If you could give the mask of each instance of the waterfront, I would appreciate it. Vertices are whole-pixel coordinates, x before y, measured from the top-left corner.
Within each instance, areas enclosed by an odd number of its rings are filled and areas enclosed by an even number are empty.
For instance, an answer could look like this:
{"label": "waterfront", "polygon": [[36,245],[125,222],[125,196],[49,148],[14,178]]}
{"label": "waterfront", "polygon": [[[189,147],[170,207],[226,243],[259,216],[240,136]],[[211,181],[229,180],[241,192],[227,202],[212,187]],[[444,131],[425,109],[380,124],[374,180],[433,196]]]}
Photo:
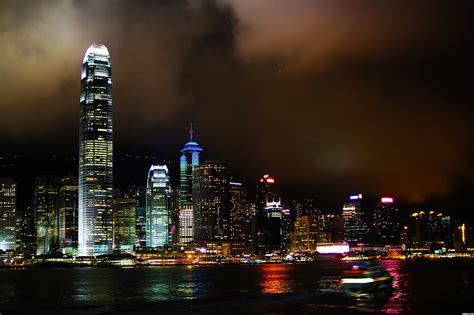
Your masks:
{"label": "waterfront", "polygon": [[375,296],[356,299],[343,296],[336,291],[339,276],[346,263],[329,261],[304,264],[285,264],[153,267],[119,268],[52,268],[6,269],[0,270],[0,302],[2,314],[45,311],[57,313],[90,314],[111,313],[173,313],[214,314],[223,313],[286,314],[295,312],[343,314],[348,313],[373,313],[402,314],[407,313],[428,314],[474,312],[474,260],[386,260],[381,262],[394,277],[393,292],[386,292]]}

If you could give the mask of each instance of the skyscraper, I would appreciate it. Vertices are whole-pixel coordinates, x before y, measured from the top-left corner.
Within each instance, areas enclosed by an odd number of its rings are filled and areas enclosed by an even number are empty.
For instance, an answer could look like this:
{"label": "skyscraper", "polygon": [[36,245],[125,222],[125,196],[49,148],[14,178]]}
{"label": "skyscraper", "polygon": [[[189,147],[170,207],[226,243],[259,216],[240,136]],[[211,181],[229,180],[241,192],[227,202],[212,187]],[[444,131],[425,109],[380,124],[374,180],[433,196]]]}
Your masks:
{"label": "skyscraper", "polygon": [[358,194],[356,195],[351,195],[348,200],[343,206],[343,211],[342,215],[344,219],[344,240],[352,245],[355,245],[360,243],[364,244],[368,243],[369,239],[369,221],[367,207],[363,206],[363,194]]}
{"label": "skyscraper", "polygon": [[148,177],[146,195],[146,222],[147,226],[146,237],[146,243],[147,247],[153,247],[170,245],[171,241],[170,228],[170,195],[171,191],[170,184],[170,179],[167,166],[165,165],[152,165],[149,170]]}
{"label": "skyscraper", "polygon": [[52,176],[42,176],[35,179],[34,202],[35,223],[36,239],[36,253],[37,255],[49,253],[58,249],[59,245],[58,225],[59,211],[58,185],[57,178]]}
{"label": "skyscraper", "polygon": [[81,79],[80,108],[79,157],[79,255],[92,255],[110,253],[112,249],[112,212],[111,203],[113,192],[113,146],[111,61],[108,50],[103,44],[92,44],[87,50],[84,56]]}
{"label": "skyscraper", "polygon": [[180,204],[192,204],[193,186],[193,172],[195,167],[199,165],[199,156],[203,149],[199,145],[193,138],[193,131],[192,124],[189,133],[189,140],[180,151],[181,155],[180,156]]}
{"label": "skyscraper", "polygon": [[258,254],[263,254],[275,252],[280,250],[282,246],[282,210],[281,197],[276,193],[275,179],[266,173],[260,180],[257,186],[256,211],[256,229],[254,238],[256,241],[257,247],[256,249]]}
{"label": "skyscraper", "polygon": [[400,243],[400,216],[398,206],[392,197],[383,197],[378,202],[373,213],[371,229],[371,244],[392,245],[396,245]]}
{"label": "skyscraper", "polygon": [[15,250],[16,226],[16,208],[17,188],[16,184],[12,179],[6,178],[0,178],[0,250]]}
{"label": "skyscraper", "polygon": [[115,198],[113,201],[113,225],[114,245],[114,249],[117,249],[125,251],[132,251],[135,244],[136,238],[136,203],[137,205],[136,199],[132,198]]}
{"label": "skyscraper", "polygon": [[227,168],[223,163],[214,161],[209,161],[199,166],[195,167],[194,172],[193,203],[193,219],[194,241],[223,240],[229,238],[229,216],[227,198]]}
{"label": "skyscraper", "polygon": [[59,198],[59,221],[58,225],[59,231],[59,244],[66,254],[70,254],[77,253],[78,237],[78,195],[77,178],[74,176],[66,176],[60,179]]}
{"label": "skyscraper", "polygon": [[242,183],[236,182],[229,182],[229,202],[230,224],[230,238],[234,240],[242,240],[246,239],[245,234],[245,228],[248,210],[248,207],[246,197],[246,190]]}
{"label": "skyscraper", "polygon": [[192,205],[185,205],[187,204],[181,206],[179,216],[179,242],[180,244],[184,244],[192,242],[194,240],[193,233],[193,209]]}

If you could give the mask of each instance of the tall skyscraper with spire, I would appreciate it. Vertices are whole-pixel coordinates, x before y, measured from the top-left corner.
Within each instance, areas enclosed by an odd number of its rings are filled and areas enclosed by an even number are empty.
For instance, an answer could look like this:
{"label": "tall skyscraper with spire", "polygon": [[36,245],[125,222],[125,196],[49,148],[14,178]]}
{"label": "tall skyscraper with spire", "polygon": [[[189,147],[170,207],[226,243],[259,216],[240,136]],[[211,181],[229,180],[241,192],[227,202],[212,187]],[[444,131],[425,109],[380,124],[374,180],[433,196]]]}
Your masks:
{"label": "tall skyscraper with spire", "polygon": [[193,138],[193,131],[191,123],[189,134],[189,140],[180,151],[181,155],[180,156],[180,204],[183,205],[188,204],[192,204],[193,174],[194,168],[199,165],[199,159],[200,153],[204,151],[199,145]]}
{"label": "tall skyscraper with spire", "polygon": [[87,50],[84,56],[81,76],[79,150],[79,180],[78,184],[79,198],[79,213],[78,227],[79,255],[94,255],[111,253],[113,236],[112,231],[112,205],[113,183],[113,145],[111,60],[107,47],[101,44],[92,44]]}

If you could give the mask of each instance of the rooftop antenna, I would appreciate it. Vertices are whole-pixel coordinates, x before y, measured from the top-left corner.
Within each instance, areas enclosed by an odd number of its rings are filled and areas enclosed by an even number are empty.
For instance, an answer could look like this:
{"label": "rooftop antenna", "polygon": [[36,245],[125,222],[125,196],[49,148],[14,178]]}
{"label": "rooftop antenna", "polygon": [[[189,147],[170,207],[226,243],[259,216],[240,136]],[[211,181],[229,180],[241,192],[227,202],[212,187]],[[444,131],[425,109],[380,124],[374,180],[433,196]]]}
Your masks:
{"label": "rooftop antenna", "polygon": [[189,133],[190,141],[194,140],[193,139],[193,130],[192,123],[190,123],[190,128]]}

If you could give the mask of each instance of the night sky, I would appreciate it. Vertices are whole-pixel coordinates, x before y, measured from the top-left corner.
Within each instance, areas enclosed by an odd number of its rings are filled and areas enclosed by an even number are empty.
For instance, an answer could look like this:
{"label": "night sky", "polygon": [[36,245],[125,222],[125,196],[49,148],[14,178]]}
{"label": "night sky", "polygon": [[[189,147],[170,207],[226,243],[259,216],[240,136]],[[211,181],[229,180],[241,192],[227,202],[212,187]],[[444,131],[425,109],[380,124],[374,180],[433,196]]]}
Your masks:
{"label": "night sky", "polygon": [[171,1],[41,1],[1,0],[0,5],[0,154],[5,157],[21,154],[24,162],[2,165],[0,175],[14,176],[21,181],[55,166],[58,172],[75,172],[76,163],[44,162],[54,155],[60,160],[76,158],[78,147],[80,71],[84,51],[94,42],[104,43],[109,49],[112,61],[116,182],[122,185],[145,180],[149,160],[127,158],[126,154],[156,157],[156,161],[172,161],[174,182],[177,178],[178,151],[186,141],[189,123],[193,122],[196,140],[205,148],[204,158],[219,159],[227,163],[234,177],[253,187],[259,177],[268,171],[273,174],[288,197],[316,196],[324,207],[338,209],[349,193],[362,192],[377,195],[393,195],[409,205],[432,207],[472,216],[470,205],[474,185],[473,124],[473,88],[474,60],[472,1],[382,1],[378,0],[284,1],[271,0]]}

